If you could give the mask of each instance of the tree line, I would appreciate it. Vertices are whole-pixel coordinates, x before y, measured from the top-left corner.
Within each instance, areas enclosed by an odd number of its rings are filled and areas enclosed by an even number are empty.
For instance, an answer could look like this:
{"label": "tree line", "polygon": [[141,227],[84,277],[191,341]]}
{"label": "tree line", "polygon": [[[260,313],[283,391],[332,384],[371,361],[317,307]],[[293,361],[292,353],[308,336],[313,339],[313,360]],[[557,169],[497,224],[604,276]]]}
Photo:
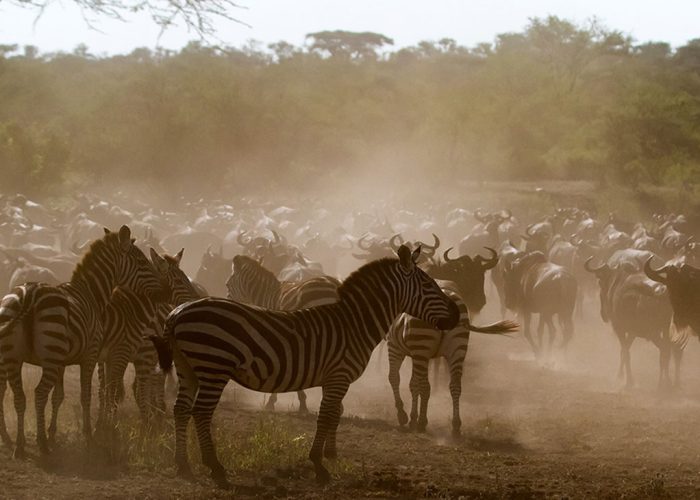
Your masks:
{"label": "tree line", "polygon": [[461,180],[591,180],[602,185],[690,186],[700,174],[700,38],[674,50],[666,42],[635,44],[632,39],[592,21],[582,26],[551,16],[532,20],[521,32],[498,35],[493,42],[465,48],[448,39],[397,49],[390,38],[380,34],[328,31],[309,34],[303,47],[280,42],[264,47],[255,43],[236,48],[191,43],[179,51],[138,49],[127,55],[95,56],[83,45],[68,53],[41,53],[33,46],[0,45],[0,162],[3,190],[45,195],[122,186],[160,187],[174,194],[277,190],[336,189],[360,175],[368,177],[384,171],[389,179],[453,186]]}

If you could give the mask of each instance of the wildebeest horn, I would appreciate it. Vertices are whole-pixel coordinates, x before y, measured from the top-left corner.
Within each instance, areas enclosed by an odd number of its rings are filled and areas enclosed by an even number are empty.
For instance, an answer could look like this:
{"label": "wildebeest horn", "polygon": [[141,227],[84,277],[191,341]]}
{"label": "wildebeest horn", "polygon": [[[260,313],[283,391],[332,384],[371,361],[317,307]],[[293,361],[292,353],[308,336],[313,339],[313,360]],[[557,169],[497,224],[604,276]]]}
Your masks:
{"label": "wildebeest horn", "polygon": [[532,237],[533,235],[531,232],[531,230],[534,226],[534,224],[531,224],[526,227],[526,231],[525,232],[528,237]]}
{"label": "wildebeest horn", "polygon": [[[398,251],[399,247],[404,243],[404,241],[400,234],[396,234],[390,238],[389,243],[390,246],[394,252]],[[396,242],[398,239],[398,245]]]}
{"label": "wildebeest horn", "polygon": [[588,272],[592,273],[596,273],[608,267],[606,263],[603,264],[597,268],[594,268],[590,267],[591,261],[592,261],[594,257],[590,256],[584,263],[584,269]]}
{"label": "wildebeest horn", "polygon": [[357,242],[358,247],[363,250],[368,250],[371,248],[372,244],[371,242],[368,242],[367,246],[363,246],[363,243],[369,235],[365,233]]}
{"label": "wildebeest horn", "polygon": [[443,254],[443,258],[445,261],[446,262],[450,262],[459,259],[450,259],[448,254],[453,248],[454,247],[449,247]]}
{"label": "wildebeest horn", "polygon": [[498,261],[498,255],[496,251],[492,248],[488,247],[483,247],[491,253],[491,258],[487,259],[483,259],[480,255],[477,256],[483,269],[486,270],[491,269],[497,265]]}
{"label": "wildebeest horn", "polygon": [[655,271],[651,266],[651,261],[655,256],[650,256],[644,264],[644,269],[645,273],[648,277],[654,281],[660,282],[665,284],[667,280],[661,273],[667,272],[670,266],[665,266]]}
{"label": "wildebeest horn", "polygon": [[247,231],[244,230],[239,233],[237,237],[237,242],[239,245],[244,247],[250,244],[252,240],[252,237],[245,239],[245,234],[246,236]]}
{"label": "wildebeest horn", "polygon": [[273,233],[274,238],[273,243],[276,245],[280,244],[281,239],[280,238],[279,234],[274,230],[271,230],[272,235]]}
{"label": "wildebeest horn", "polygon": [[430,246],[422,242],[417,242],[422,246],[423,250],[423,254],[428,257],[435,255],[437,249],[440,245],[440,240],[437,235],[433,233],[434,245]]}
{"label": "wildebeest horn", "polygon": [[366,254],[364,255],[360,254],[352,253],[352,256],[357,259],[360,260],[368,260],[371,256],[370,254]]}

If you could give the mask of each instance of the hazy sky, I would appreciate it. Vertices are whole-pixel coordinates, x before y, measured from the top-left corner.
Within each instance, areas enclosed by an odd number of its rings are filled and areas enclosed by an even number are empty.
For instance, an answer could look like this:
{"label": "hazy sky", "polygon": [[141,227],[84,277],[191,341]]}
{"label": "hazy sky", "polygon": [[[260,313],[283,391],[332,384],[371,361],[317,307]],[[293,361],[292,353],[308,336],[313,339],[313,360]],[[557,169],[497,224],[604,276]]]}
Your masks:
{"label": "hazy sky", "polygon": [[[595,15],[609,28],[621,30],[639,41],[665,41],[677,46],[700,36],[700,0],[667,0],[663,2],[651,0],[414,0],[238,0],[248,9],[233,11],[234,15],[249,24],[251,28],[231,23],[221,23],[218,37],[225,44],[239,46],[251,38],[267,43],[284,40],[297,45],[303,44],[305,33],[330,29],[379,32],[393,38],[398,46],[412,45],[422,40],[435,40],[445,37],[453,38],[463,45],[472,46],[479,42],[492,41],[497,33],[522,30],[529,18],[554,15],[581,23]],[[146,17],[135,17],[127,24],[101,18],[96,24],[102,33],[89,29],[71,0],[52,3],[34,26],[36,11],[19,8],[0,0],[0,43],[32,44],[44,51],[71,50],[80,43],[86,43],[93,53],[126,53],[137,47],[153,47],[157,45],[177,49],[196,36],[183,29],[170,29],[158,40],[159,29]]]}

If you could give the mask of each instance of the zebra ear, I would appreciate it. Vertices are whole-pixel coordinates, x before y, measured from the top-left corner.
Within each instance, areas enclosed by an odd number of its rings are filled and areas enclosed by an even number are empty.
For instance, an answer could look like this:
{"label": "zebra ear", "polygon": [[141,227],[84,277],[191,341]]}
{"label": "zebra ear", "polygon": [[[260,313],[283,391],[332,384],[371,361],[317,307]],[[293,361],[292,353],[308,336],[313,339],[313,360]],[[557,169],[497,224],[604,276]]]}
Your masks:
{"label": "zebra ear", "polygon": [[111,233],[111,232],[108,228],[104,227],[103,228],[104,234],[107,235]]}
{"label": "zebra ear", "polygon": [[411,252],[406,245],[400,245],[396,252],[399,259],[399,263],[401,267],[404,271],[409,272],[413,269],[415,265],[412,257]]}
{"label": "zebra ear", "polygon": [[152,248],[150,248],[150,254],[151,260],[158,271],[162,274],[166,274],[168,266],[166,261]]}
{"label": "zebra ear", "polygon": [[184,252],[184,248],[183,248],[176,254],[175,259],[175,260],[179,268],[179,266]]}
{"label": "zebra ear", "polygon": [[414,264],[417,263],[421,253],[421,245],[418,245],[414,251],[412,252],[411,257],[412,261]]}
{"label": "zebra ear", "polygon": [[127,251],[131,248],[132,244],[131,237],[131,233],[129,227],[123,224],[119,231],[119,239],[120,245],[123,251]]}

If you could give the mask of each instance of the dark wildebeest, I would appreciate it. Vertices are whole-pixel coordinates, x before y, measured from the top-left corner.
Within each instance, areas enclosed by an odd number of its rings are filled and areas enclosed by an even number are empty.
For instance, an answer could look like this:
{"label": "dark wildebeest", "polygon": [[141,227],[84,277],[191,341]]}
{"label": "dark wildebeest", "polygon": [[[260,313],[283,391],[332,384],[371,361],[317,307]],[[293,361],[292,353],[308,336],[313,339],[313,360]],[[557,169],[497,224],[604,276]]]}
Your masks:
{"label": "dark wildebeest", "polygon": [[[554,314],[558,316],[562,334],[561,348],[566,347],[573,335],[573,324],[572,317],[576,302],[577,284],[572,274],[563,267],[547,261],[542,252],[532,252],[517,256],[505,271],[505,292],[506,308],[517,311],[520,316],[524,334],[537,357],[544,355],[544,326],[547,325],[550,335],[548,350],[550,354],[556,332],[553,322]],[[538,340],[537,343],[530,333],[530,316],[535,313],[539,313]]]}

